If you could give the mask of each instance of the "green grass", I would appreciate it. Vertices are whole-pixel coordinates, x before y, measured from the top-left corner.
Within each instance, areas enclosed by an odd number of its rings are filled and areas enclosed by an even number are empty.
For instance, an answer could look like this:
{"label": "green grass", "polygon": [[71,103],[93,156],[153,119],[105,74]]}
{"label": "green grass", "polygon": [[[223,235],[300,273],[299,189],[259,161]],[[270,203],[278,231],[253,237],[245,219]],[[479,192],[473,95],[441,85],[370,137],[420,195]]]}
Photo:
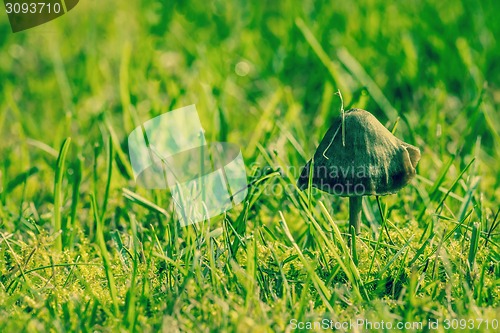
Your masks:
{"label": "green grass", "polygon": [[[494,332],[493,322],[500,319],[500,128],[499,5],[493,1],[400,1],[390,4],[380,0],[363,0],[356,3],[315,1],[255,3],[240,2],[108,1],[83,1],[68,14],[36,28],[12,35],[5,14],[0,22],[0,306],[0,331],[259,331],[292,331],[291,320],[306,321],[365,319],[374,322],[422,322],[425,327],[439,319],[438,332],[445,332],[445,319],[460,327],[460,320],[474,320],[475,331]],[[183,228],[178,224],[169,192],[138,187],[134,182],[126,144],[127,135],[141,123],[168,110],[196,103],[208,141],[228,141],[241,146],[251,187],[245,202],[222,216]],[[362,233],[357,237],[356,257],[349,256],[348,201],[315,190],[300,192],[295,185],[300,169],[310,157],[334,118],[340,115],[341,103],[336,90],[342,91],[345,110],[355,107],[367,109],[400,138],[422,149],[417,178],[396,195],[363,199]]]}

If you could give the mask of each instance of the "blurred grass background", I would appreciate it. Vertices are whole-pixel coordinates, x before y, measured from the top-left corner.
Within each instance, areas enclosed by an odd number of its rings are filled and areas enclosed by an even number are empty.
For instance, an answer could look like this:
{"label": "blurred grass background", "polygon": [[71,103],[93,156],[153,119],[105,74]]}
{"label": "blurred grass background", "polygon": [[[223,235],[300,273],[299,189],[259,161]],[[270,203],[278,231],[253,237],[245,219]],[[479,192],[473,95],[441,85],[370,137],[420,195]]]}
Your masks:
{"label": "blurred grass background", "polygon": [[[0,203],[0,328],[35,330],[158,330],[285,330],[290,319],[349,318],[359,315],[374,319],[498,318],[500,274],[497,221],[500,193],[500,81],[499,44],[500,22],[496,18],[500,5],[494,1],[403,1],[390,4],[379,0],[350,1],[299,1],[259,3],[213,1],[82,2],[69,13],[45,25],[12,35],[5,13],[0,21]],[[416,181],[398,195],[383,198],[384,215],[394,226],[389,228],[394,243],[375,248],[382,222],[375,198],[365,200],[364,246],[360,249],[360,274],[370,297],[358,301],[335,258],[321,252],[322,241],[310,219],[312,212],[322,215],[321,200],[344,231],[347,209],[343,200],[314,192],[313,206],[306,209],[293,185],[298,174],[272,173],[303,166],[340,110],[336,89],[341,89],[346,106],[367,109],[391,129],[397,121],[396,135],[423,150]],[[270,177],[255,187],[245,205],[208,225],[180,229],[172,215],[162,216],[150,203],[172,212],[169,194],[135,188],[128,163],[126,137],[137,125],[157,115],[195,103],[209,140],[234,142],[242,147],[250,180],[257,180],[268,165]],[[60,185],[62,201],[63,251],[55,250],[54,205],[58,152],[66,137],[72,137]],[[479,223],[480,238],[476,269],[467,270],[475,223]],[[317,222],[324,230],[332,231],[324,214]],[[122,188],[131,189],[140,199],[130,200]],[[97,247],[101,222],[105,247]],[[300,253],[318,265],[307,268]],[[93,210],[89,194],[96,195],[97,208]],[[298,251],[288,236],[286,224],[297,243]],[[368,270],[374,252],[376,268]],[[92,263],[92,266],[74,266],[73,262]],[[99,209],[102,222],[92,214]],[[426,269],[433,264],[435,273],[429,274]],[[104,256],[112,259],[109,269]]]}

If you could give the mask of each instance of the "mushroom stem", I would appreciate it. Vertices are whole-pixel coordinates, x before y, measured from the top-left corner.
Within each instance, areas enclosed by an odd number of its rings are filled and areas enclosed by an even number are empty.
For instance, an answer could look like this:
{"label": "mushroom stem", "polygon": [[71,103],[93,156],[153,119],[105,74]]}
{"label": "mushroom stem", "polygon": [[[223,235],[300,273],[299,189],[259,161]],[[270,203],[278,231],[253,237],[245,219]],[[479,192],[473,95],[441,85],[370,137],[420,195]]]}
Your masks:
{"label": "mushroom stem", "polygon": [[[362,202],[362,196],[352,196],[350,197],[349,198],[349,228],[354,227],[354,232],[355,230],[356,235],[360,235],[361,214]],[[350,234],[351,230],[349,230]]]}

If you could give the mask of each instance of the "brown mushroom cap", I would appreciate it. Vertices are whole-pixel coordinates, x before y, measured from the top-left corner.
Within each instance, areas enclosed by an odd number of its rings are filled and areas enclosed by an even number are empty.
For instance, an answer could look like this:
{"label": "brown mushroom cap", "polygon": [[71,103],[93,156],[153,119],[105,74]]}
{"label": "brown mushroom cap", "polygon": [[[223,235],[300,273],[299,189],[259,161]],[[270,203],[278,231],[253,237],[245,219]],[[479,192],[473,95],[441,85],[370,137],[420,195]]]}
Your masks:
{"label": "brown mushroom cap", "polygon": [[[415,176],[415,168],[420,158],[420,149],[398,139],[388,130],[369,112],[361,109],[352,109],[344,113],[345,137],[345,146],[342,139],[342,117],[337,118],[324,137],[314,155],[314,168],[312,172],[312,185],[328,193],[343,196],[383,195],[394,193],[406,185]],[[308,187],[311,161],[309,161],[304,168],[298,181],[299,188],[303,190]]]}

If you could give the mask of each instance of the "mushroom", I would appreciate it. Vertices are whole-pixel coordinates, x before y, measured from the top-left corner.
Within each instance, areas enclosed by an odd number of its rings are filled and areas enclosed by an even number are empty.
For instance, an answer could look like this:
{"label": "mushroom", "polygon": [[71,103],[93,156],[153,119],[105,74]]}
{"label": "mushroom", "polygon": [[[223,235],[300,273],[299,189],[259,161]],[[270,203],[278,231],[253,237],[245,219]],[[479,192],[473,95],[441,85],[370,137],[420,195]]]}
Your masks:
{"label": "mushroom", "polygon": [[[352,109],[336,119],[321,142],[312,159],[305,166],[298,181],[298,187],[303,190],[308,188],[310,174],[312,177],[311,184],[321,190],[338,196],[349,197],[349,215],[350,233],[353,227],[356,234],[360,233],[362,195],[385,195],[395,193],[410,182],[416,172],[415,168],[421,156],[419,149],[398,139],[387,129],[369,112],[361,109]],[[343,122],[344,129],[340,130]],[[309,170],[313,164],[313,171]]]}

